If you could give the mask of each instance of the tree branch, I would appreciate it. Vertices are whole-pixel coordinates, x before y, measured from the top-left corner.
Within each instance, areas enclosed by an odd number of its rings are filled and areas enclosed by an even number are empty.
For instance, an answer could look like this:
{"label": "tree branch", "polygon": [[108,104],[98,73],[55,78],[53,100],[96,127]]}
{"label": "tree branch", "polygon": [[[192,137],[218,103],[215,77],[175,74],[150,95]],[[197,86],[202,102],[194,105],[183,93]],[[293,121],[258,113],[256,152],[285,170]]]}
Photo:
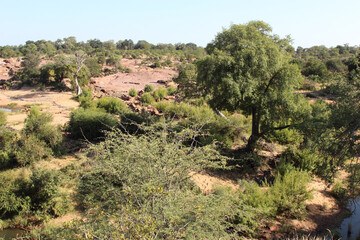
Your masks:
{"label": "tree branch", "polygon": [[264,91],[264,94],[266,94],[270,86],[274,80],[280,72],[280,70],[278,70],[271,78],[268,83]]}
{"label": "tree branch", "polygon": [[298,124],[288,124],[290,125],[286,125],[278,127],[273,128],[263,131],[258,135],[261,137],[265,135],[265,134],[271,131],[277,130],[281,130],[286,129],[290,127],[300,125]]}

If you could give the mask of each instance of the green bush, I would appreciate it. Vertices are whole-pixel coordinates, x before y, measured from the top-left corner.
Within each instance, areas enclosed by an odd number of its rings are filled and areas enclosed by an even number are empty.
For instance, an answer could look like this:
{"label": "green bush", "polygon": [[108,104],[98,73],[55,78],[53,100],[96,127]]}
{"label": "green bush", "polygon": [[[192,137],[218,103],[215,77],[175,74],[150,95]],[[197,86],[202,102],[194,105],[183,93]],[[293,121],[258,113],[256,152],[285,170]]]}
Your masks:
{"label": "green bush", "polygon": [[289,170],[283,175],[278,174],[275,178],[273,185],[269,190],[268,193],[272,200],[276,208],[276,214],[285,216],[290,217],[302,218],[306,214],[306,210],[305,201],[311,198],[311,194],[306,188],[307,184],[311,179],[308,173],[303,171],[293,170]]}
{"label": "green bush", "polygon": [[119,99],[118,98],[108,97],[101,97],[97,102],[97,107],[100,108],[105,109],[106,112],[112,114],[119,114],[124,113],[128,111],[127,105]]}
{"label": "green bush", "polygon": [[348,193],[347,189],[344,185],[343,183],[338,181],[339,182],[335,182],[332,188],[331,194],[342,204],[346,204],[346,200],[348,199]]}
{"label": "green bush", "polygon": [[[101,145],[93,146],[90,150],[95,158],[90,159],[91,170],[85,172],[80,181],[79,191],[83,205],[88,210],[86,223],[81,221],[71,230],[77,233],[82,229],[90,230],[97,236],[104,239],[108,238],[111,233],[117,234],[115,238],[150,238],[171,239],[180,237],[186,239],[197,238],[204,239],[217,238],[215,239],[236,237],[238,233],[251,235],[254,231],[254,227],[260,224],[257,220],[260,212],[245,204],[237,198],[237,195],[228,191],[217,191],[213,194],[204,195],[199,190],[189,179],[189,171],[197,171],[206,167],[211,167],[212,160],[221,158],[220,154],[208,147],[191,148],[182,146],[182,136],[174,136],[165,132],[149,132],[145,135],[135,136],[113,131]],[[235,231],[225,231],[231,228]],[[111,218],[105,217],[110,214]],[[95,208],[95,212],[91,209]]]}
{"label": "green bush", "polygon": [[176,94],[177,92],[177,88],[175,86],[171,86],[167,88],[167,91],[168,95],[172,96]]}
{"label": "green bush", "polygon": [[[210,144],[215,141],[222,143],[222,147],[231,148],[236,140],[247,135],[247,130],[249,126],[249,121],[244,115],[238,115],[231,116],[226,119],[218,116],[211,118],[209,117],[210,121],[204,124],[203,129],[204,134],[200,137],[199,141],[203,144]],[[200,121],[197,123],[201,123],[201,119]]]}
{"label": "green bush", "polygon": [[10,218],[23,212],[27,212],[30,208],[30,198],[27,198],[19,196],[19,192],[21,192],[21,184],[15,181],[9,176],[5,176],[2,174],[0,174],[0,216],[2,219],[6,218]]}
{"label": "green bush", "polygon": [[61,154],[63,150],[63,137],[61,132],[59,128],[55,127],[50,124],[54,117],[50,113],[44,112],[40,112],[37,107],[33,107],[30,111],[29,115],[25,120],[25,126],[23,130],[26,136],[34,136],[45,143],[47,147],[48,147],[56,154]]}
{"label": "green bush", "polygon": [[101,111],[97,109],[86,109],[80,108],[72,112],[69,124],[69,131],[72,137],[78,139],[86,139],[92,141],[98,140],[104,136],[104,130],[110,130],[117,125],[117,118],[111,114]]}
{"label": "green bush", "polygon": [[153,96],[156,101],[159,101],[164,99],[167,95],[167,89],[162,87],[157,88],[153,93]]}
{"label": "green bush", "polygon": [[9,168],[15,166],[17,162],[16,161],[15,155],[17,147],[17,142],[19,138],[18,134],[8,129],[4,126],[0,126],[0,170]]}
{"label": "green bush", "polygon": [[18,141],[18,146],[15,155],[16,160],[19,165],[22,166],[28,165],[49,157],[52,155],[52,152],[45,142],[32,135],[28,135],[30,136],[23,136],[19,142]]}
{"label": "green bush", "polygon": [[153,104],[155,101],[154,97],[149,93],[145,92],[147,93],[142,94],[140,99],[143,105],[145,106]]}
{"label": "green bush", "polygon": [[22,177],[17,178],[4,176],[6,175],[0,173],[0,218],[12,218],[13,223],[27,225],[27,219],[36,219],[41,221],[46,219],[50,216],[59,216],[65,214],[70,208],[69,200],[64,201],[64,195],[60,194],[59,188],[63,184],[58,172],[54,170],[48,170],[38,169],[33,171],[29,179]]}
{"label": "green bush", "polygon": [[61,182],[59,173],[55,170],[48,170],[38,169],[33,171],[29,184],[25,192],[31,199],[31,207],[32,211],[41,211],[42,214],[49,214],[53,216],[59,216],[64,214],[68,211],[70,207],[68,201],[61,202],[60,200],[65,200],[61,196],[59,189]]}
{"label": "green bush", "polygon": [[146,117],[143,116],[137,113],[129,112],[130,113],[123,114],[121,117],[121,127],[120,129],[130,134],[143,133],[143,130],[141,126],[145,121],[146,123]]}
{"label": "green bush", "polygon": [[268,134],[267,133],[266,139],[270,141],[273,141],[277,142],[281,144],[285,144],[298,145],[303,141],[303,137],[301,133],[298,130],[294,129],[286,128],[288,129],[285,129],[274,131]]}
{"label": "green bush", "polygon": [[196,106],[188,103],[181,103],[179,104],[166,101],[162,101],[153,105],[159,112],[163,113],[166,118],[187,118],[177,124],[181,129],[186,128],[191,128],[197,126],[198,129],[201,129],[202,133],[197,140],[200,143],[205,145],[213,142],[214,140],[222,143],[226,147],[230,148],[235,140],[236,140],[241,136],[248,134],[246,128],[248,130],[250,122],[244,115],[236,114],[227,118],[227,119],[217,116],[209,106],[205,105]]}
{"label": "green bush", "polygon": [[282,155],[281,157],[280,164],[283,164],[288,163],[300,169],[301,170],[308,171],[312,172],[316,174],[320,174],[323,169],[322,170],[320,169],[323,162],[325,161],[322,157],[322,156],[310,149],[298,149],[294,147],[289,147]]}
{"label": "green bush", "polygon": [[246,205],[248,205],[260,210],[264,215],[264,217],[270,217],[275,216],[276,212],[276,208],[269,194],[266,189],[260,187],[255,181],[250,181],[243,180],[239,181],[240,190],[239,193],[240,199],[242,199]]}
{"label": "green bush", "polygon": [[255,208],[259,208],[264,213],[274,217],[280,215],[288,217],[302,218],[306,214],[305,203],[306,200],[311,198],[311,195],[306,188],[307,183],[310,181],[310,176],[306,172],[294,170],[285,171],[284,175],[278,174],[275,178],[274,183],[271,185],[266,182],[262,185],[266,188],[260,188],[258,184],[254,182],[248,182],[244,181],[240,182],[240,187],[245,190],[239,192],[240,196],[245,202],[247,204]]}
{"label": "green bush", "polygon": [[149,84],[151,85],[147,84],[149,85],[145,85],[144,90],[146,92],[152,92],[154,89],[153,85]]}
{"label": "green bush", "polygon": [[133,97],[137,96],[137,92],[135,88],[131,88],[129,91],[129,96]]}
{"label": "green bush", "polygon": [[82,94],[78,96],[78,100],[80,103],[80,107],[85,108],[94,108],[96,107],[96,103],[92,98],[92,93],[90,88],[83,88],[83,90]]}
{"label": "green bush", "polygon": [[6,113],[0,110],[0,127],[6,124],[7,120],[6,115]]}
{"label": "green bush", "polygon": [[155,103],[154,106],[167,117],[174,118],[172,117],[181,118],[189,118],[193,119],[199,117],[201,116],[199,115],[207,115],[207,118],[210,117],[214,116],[213,112],[208,106],[198,107],[195,106],[187,103],[180,103],[180,104],[168,102],[166,101]]}

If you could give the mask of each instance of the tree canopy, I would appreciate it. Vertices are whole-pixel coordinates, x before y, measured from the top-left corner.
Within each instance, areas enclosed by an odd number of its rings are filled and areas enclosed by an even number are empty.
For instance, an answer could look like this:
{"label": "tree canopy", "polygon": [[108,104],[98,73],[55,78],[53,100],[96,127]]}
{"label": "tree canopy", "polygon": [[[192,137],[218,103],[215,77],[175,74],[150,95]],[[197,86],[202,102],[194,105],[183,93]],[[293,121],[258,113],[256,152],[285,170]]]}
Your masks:
{"label": "tree canopy", "polygon": [[214,108],[232,110],[241,110],[248,115],[252,115],[252,133],[247,146],[251,151],[258,139],[269,131],[286,128],[300,119],[306,111],[301,103],[303,98],[298,94],[294,93],[296,88],[300,86],[302,79],[300,72],[297,66],[291,63],[291,55],[286,51],[290,48],[289,39],[281,39],[275,35],[271,35],[271,27],[264,22],[254,21],[244,25],[234,25],[220,33],[216,37],[206,48],[209,55],[197,62],[198,75],[197,83],[203,94],[209,98],[210,105]]}

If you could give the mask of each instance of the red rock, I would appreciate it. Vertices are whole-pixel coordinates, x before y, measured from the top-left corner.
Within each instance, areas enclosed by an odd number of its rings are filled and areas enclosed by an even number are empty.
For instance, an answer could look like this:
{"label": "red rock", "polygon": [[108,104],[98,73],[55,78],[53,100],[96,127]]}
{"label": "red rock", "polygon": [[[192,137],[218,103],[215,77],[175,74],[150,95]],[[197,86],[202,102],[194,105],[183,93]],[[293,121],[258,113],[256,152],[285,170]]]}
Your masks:
{"label": "red rock", "polygon": [[125,94],[123,94],[123,96],[122,94],[120,98],[125,101],[129,101],[131,99],[130,96],[129,96]]}

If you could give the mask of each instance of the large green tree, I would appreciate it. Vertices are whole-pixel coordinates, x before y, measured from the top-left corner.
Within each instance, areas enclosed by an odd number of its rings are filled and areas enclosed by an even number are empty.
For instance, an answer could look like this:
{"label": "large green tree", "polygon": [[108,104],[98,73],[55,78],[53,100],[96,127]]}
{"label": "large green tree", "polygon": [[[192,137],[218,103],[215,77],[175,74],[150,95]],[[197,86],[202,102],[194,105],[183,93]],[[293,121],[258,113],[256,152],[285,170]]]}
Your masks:
{"label": "large green tree", "polygon": [[234,25],[220,33],[216,37],[206,48],[208,55],[197,63],[198,75],[196,80],[200,91],[209,98],[210,105],[215,109],[241,110],[247,115],[252,115],[252,132],[247,145],[248,150],[254,150],[259,138],[272,131],[286,128],[300,121],[307,111],[300,95],[295,93],[296,88],[300,86],[302,79],[300,72],[297,66],[291,63],[291,57],[288,51],[291,47],[288,39],[281,39],[277,36],[271,34],[272,28],[264,22],[254,21],[244,25]]}

